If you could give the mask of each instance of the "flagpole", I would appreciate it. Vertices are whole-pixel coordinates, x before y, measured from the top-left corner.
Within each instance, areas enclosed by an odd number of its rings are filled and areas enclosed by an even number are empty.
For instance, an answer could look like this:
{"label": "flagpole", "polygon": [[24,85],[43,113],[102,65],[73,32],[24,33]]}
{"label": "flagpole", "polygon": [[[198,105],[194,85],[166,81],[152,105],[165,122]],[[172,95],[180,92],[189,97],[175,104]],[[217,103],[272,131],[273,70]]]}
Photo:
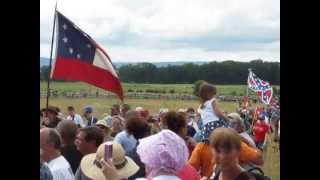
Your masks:
{"label": "flagpole", "polygon": [[47,110],[49,105],[50,87],[51,71],[52,65],[52,56],[53,46],[54,38],[55,30],[56,14],[57,7],[57,3],[56,1],[55,8],[54,16],[53,29],[52,37],[51,46],[50,58],[49,69],[48,79],[47,86],[47,93],[46,106]]}
{"label": "flagpole", "polygon": [[[246,93],[247,98],[249,98],[249,87],[247,86],[249,86],[248,82],[248,78],[247,80],[247,84]],[[248,68],[249,74],[251,72],[251,68]],[[248,75],[248,77],[249,77],[249,76]]]}

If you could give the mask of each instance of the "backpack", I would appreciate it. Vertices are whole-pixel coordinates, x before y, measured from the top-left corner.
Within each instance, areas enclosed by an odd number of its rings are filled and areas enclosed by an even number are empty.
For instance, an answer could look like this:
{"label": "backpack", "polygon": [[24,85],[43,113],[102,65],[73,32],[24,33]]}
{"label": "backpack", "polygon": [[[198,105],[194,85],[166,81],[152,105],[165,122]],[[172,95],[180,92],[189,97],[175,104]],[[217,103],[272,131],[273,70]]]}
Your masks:
{"label": "backpack", "polygon": [[[271,180],[271,178],[267,176],[265,176],[263,170],[261,168],[257,167],[252,167],[248,169],[245,171],[251,174],[255,177],[256,180]],[[217,180],[219,179],[220,169],[216,170],[213,180]]]}
{"label": "backpack", "polygon": [[263,170],[261,168],[257,167],[253,167],[246,170],[246,171],[254,175],[256,179],[257,180],[271,180],[271,178],[267,176],[265,176]]}

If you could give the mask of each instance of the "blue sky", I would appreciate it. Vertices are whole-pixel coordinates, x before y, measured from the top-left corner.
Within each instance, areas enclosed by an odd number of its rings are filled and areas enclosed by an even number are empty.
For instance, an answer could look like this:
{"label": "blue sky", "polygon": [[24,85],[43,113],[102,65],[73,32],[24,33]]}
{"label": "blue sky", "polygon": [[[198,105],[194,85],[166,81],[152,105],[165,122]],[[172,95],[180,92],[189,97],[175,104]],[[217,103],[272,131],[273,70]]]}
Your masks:
{"label": "blue sky", "polygon": [[[280,0],[170,0],[91,0],[64,0],[58,2],[58,10],[66,16],[104,47],[114,62],[127,61],[138,61],[151,62],[185,60],[189,61],[200,60],[209,61],[213,60],[220,61],[232,59],[238,61],[249,61],[255,59],[262,59],[268,61],[280,61]],[[40,56],[49,58],[55,0],[40,0]]]}

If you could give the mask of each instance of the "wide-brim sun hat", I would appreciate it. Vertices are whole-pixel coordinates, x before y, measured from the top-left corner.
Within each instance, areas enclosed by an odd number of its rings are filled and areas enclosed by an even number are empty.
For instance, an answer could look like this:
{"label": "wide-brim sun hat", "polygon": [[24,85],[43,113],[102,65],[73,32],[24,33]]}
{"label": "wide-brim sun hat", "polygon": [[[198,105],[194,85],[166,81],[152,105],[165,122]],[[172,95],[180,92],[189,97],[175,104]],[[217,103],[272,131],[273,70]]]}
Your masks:
{"label": "wide-brim sun hat", "polygon": [[105,120],[98,120],[96,124],[94,125],[99,125],[104,127],[108,129],[112,129],[111,128],[107,123]]}
{"label": "wide-brim sun hat", "polygon": [[231,119],[242,120],[241,116],[237,113],[233,112],[231,113],[230,113],[226,116]]}
{"label": "wide-brim sun hat", "polygon": [[83,174],[87,177],[94,180],[106,180],[106,179],[101,169],[98,167],[102,158],[104,158],[104,154],[105,144],[111,142],[112,144],[113,152],[112,161],[117,170],[118,173],[121,179],[126,179],[133,175],[139,170],[139,166],[129,157],[125,156],[125,152],[121,145],[118,143],[114,141],[110,141],[104,143],[99,146],[97,152],[95,153],[89,154],[83,157],[80,164],[80,168]]}

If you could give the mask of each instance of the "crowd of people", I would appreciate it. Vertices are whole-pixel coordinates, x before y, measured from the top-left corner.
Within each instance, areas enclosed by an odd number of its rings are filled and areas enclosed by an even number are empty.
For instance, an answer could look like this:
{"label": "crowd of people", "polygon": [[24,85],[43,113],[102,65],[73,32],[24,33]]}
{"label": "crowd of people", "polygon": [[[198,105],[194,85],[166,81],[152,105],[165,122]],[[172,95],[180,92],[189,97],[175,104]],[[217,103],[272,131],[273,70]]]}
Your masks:
{"label": "crowd of people", "polygon": [[[131,108],[128,104],[118,105],[113,105],[110,110],[110,114],[104,114],[104,118],[99,119],[94,116],[94,110],[92,106],[84,107],[82,116],[78,114],[72,105],[67,108],[68,115],[62,114],[59,108],[50,106],[40,110],[40,180],[119,180],[126,179],[131,180],[138,179],[169,180],[204,180],[208,179],[223,180],[236,179],[234,180],[259,179],[262,175],[249,170],[261,167],[264,163],[263,152],[268,141],[268,133],[275,132],[275,141],[280,142],[280,104],[270,105],[263,109],[255,102],[245,105],[241,102],[235,112],[228,113],[219,108],[219,104],[216,99],[217,89],[211,84],[205,83],[200,86],[200,104],[198,110],[191,107],[174,111],[164,108],[160,109],[158,114],[152,115],[148,110],[141,107]],[[112,158],[105,160],[105,145],[112,143]]]}

